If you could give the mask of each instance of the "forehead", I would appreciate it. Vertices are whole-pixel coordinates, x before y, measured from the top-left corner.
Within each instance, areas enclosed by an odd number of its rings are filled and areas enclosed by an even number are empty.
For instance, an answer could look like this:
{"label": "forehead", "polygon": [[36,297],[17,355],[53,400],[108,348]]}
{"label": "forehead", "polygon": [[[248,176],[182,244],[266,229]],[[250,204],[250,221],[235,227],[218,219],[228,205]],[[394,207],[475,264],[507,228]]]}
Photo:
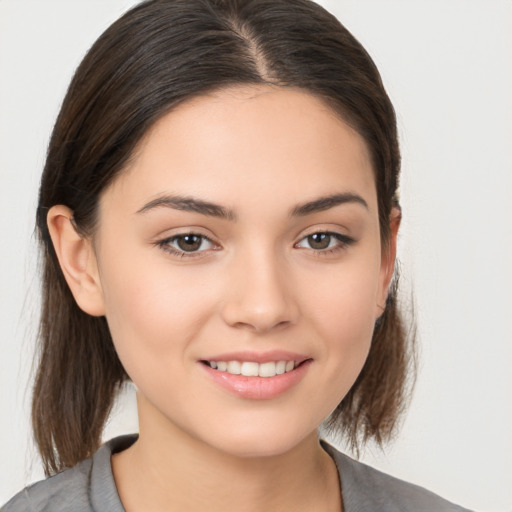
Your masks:
{"label": "forehead", "polygon": [[320,99],[299,89],[270,86],[238,86],[194,98],[180,105],[160,118],[148,131],[139,145],[129,166],[111,187],[127,200],[132,200],[135,210],[143,195],[146,200],[164,193],[196,195],[229,205],[242,201],[246,206],[263,194],[273,194],[283,202],[287,199],[301,201],[307,196],[321,196],[338,190],[365,193],[370,204],[375,197],[375,184],[367,145],[361,136],[347,124]]}

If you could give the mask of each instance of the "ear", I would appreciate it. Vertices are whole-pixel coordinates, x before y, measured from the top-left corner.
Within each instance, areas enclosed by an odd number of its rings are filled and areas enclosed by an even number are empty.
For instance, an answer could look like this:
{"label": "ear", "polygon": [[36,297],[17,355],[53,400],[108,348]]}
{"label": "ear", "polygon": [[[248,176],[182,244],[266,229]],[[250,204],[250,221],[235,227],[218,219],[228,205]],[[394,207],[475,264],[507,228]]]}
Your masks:
{"label": "ear", "polygon": [[101,316],[105,314],[104,301],[95,253],[90,239],[80,235],[75,228],[73,221],[73,213],[67,206],[57,205],[49,209],[47,220],[50,235],[61,268],[67,283],[79,307],[85,312],[94,316]]}
{"label": "ear", "polygon": [[388,291],[392,280],[395,266],[397,246],[397,236],[401,221],[401,211],[399,207],[393,207],[390,216],[390,233],[389,240],[386,246],[382,248],[379,295],[377,305],[377,317],[381,316],[385,308],[388,295]]}

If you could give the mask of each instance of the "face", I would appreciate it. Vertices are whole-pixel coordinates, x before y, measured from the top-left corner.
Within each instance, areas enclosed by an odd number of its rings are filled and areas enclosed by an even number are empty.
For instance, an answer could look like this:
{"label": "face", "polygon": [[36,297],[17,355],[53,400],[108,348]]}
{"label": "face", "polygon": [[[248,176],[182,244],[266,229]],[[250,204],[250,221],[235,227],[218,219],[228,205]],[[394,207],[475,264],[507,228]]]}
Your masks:
{"label": "face", "polygon": [[94,247],[104,310],[120,360],[139,390],[140,433],[166,431],[228,453],[247,456],[284,453],[315,432],[322,420],[336,407],[358,376],[368,353],[374,324],[385,298],[389,263],[381,255],[376,190],[369,155],[363,139],[316,98],[298,90],[260,86],[230,89],[189,101],[161,118],[142,141],[129,168],[102,194]]}

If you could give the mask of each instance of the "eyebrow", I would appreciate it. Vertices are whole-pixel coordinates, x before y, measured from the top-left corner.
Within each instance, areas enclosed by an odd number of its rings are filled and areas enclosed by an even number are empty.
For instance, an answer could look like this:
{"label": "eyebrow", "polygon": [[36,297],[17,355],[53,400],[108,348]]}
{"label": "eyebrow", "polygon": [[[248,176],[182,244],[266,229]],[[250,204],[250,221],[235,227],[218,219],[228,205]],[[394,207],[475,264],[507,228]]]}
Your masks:
{"label": "eyebrow", "polygon": [[164,195],[149,202],[135,213],[140,214],[145,213],[156,208],[164,207],[178,210],[195,212],[203,215],[215,217],[228,220],[236,220],[236,214],[232,211],[214,203],[196,198],[190,197],[180,196]]}
{"label": "eyebrow", "polygon": [[368,204],[360,195],[353,193],[341,193],[319,198],[296,206],[290,211],[290,216],[294,217],[299,216],[304,216],[330,209],[336,206],[348,203],[353,203],[362,205],[365,209],[369,210]]}
{"label": "eyebrow", "polygon": [[[182,196],[164,195],[151,201],[146,204],[135,213],[142,214],[154,209],[163,207],[178,210],[195,212],[204,215],[232,221],[236,221],[237,217],[235,212],[220,205],[207,201],[187,196]],[[330,209],[336,206],[348,203],[352,203],[359,204],[369,209],[366,201],[360,195],[353,193],[340,193],[322,197],[298,205],[291,209],[289,215],[292,217],[301,217]]]}

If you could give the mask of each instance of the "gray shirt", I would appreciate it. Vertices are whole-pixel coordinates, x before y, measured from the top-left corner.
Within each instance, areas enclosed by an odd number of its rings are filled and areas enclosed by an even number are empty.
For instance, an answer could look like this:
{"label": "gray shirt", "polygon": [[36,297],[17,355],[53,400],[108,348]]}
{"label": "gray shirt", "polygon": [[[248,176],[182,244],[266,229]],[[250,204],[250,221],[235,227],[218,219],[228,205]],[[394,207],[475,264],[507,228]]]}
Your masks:
{"label": "gray shirt", "polygon": [[[111,467],[111,454],[127,449],[138,437],[133,435],[115,438],[102,446],[91,459],[87,459],[71,469],[66,470],[28,487],[15,496],[2,508],[0,512],[125,512],[117,491]],[[337,466],[342,491],[344,512],[470,512],[453,504],[422,488],[392,477],[354,460],[322,441],[322,446],[333,459]]]}

